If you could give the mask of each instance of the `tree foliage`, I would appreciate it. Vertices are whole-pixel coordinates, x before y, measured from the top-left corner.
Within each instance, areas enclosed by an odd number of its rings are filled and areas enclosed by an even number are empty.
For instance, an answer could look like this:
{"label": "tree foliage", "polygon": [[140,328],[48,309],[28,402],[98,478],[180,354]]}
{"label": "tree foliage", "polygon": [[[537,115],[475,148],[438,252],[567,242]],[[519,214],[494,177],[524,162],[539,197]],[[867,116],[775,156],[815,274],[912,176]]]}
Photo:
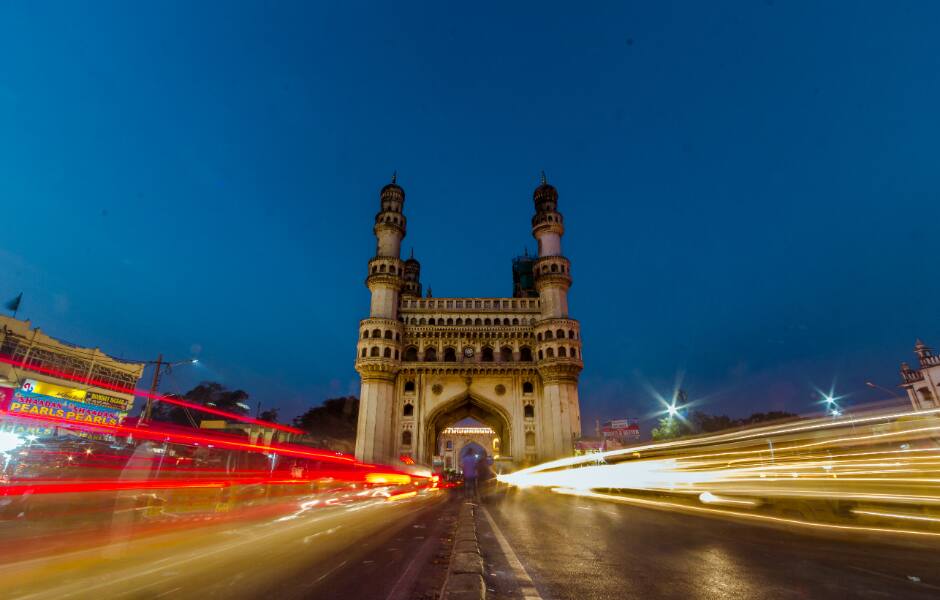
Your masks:
{"label": "tree foliage", "polygon": [[796,418],[795,414],[782,411],[773,411],[762,413],[754,413],[748,417],[736,419],[723,415],[712,415],[699,411],[695,411],[687,418],[667,416],[660,419],[658,426],[651,431],[652,440],[667,440],[696,434],[709,433],[768,422]]}
{"label": "tree foliage", "polygon": [[[189,402],[240,415],[246,415],[249,411],[248,404],[249,394],[243,390],[227,390],[223,384],[215,382],[203,382],[184,394],[181,398]],[[162,421],[184,426],[198,426],[201,420],[208,419],[222,419],[223,417],[212,415],[193,409],[189,409],[164,402],[155,402],[152,413],[152,419],[156,421]]]}
{"label": "tree foliage", "polygon": [[294,426],[304,430],[311,436],[315,438],[350,441],[355,442],[359,405],[359,400],[354,396],[326,399],[322,405],[310,409],[293,420]]}
{"label": "tree foliage", "polygon": [[264,410],[260,414],[258,418],[261,420],[276,423],[278,418],[279,409],[275,407],[273,408]]}

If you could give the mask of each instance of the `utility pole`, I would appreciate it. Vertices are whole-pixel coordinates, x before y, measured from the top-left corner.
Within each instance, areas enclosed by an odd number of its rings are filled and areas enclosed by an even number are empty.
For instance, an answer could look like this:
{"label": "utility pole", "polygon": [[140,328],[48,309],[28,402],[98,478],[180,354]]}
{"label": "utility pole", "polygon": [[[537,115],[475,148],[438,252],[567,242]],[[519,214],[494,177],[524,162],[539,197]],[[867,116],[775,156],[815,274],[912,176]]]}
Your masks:
{"label": "utility pole", "polygon": [[152,415],[153,397],[157,394],[161,372],[163,367],[162,352],[156,361],[150,394],[146,399],[145,405],[142,417],[140,420],[143,424],[150,421]]}

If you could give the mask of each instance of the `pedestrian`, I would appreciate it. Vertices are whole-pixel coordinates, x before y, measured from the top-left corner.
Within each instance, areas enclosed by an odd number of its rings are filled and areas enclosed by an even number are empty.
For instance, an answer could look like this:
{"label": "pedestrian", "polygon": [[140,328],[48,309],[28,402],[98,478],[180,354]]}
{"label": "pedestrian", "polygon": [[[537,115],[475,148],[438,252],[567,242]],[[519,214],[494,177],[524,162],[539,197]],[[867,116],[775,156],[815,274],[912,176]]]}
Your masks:
{"label": "pedestrian", "polygon": [[461,458],[461,468],[463,472],[464,480],[464,490],[466,498],[476,498],[477,488],[477,466],[478,458],[474,452],[468,452]]}

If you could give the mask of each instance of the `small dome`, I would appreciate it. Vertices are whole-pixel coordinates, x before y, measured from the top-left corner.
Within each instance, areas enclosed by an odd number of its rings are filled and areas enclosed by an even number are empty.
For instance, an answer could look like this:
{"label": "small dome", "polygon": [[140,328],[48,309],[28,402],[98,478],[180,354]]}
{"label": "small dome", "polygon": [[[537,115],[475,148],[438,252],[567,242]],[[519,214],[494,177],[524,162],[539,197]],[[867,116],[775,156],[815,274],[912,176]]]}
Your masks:
{"label": "small dome", "polygon": [[380,193],[380,197],[384,199],[388,196],[396,196],[402,200],[404,200],[405,192],[397,183],[397,172],[394,172],[390,183],[383,186]]}
{"label": "small dome", "polygon": [[541,174],[541,180],[540,184],[533,193],[533,199],[537,206],[544,203],[557,203],[558,193],[554,186],[548,183],[544,171]]}

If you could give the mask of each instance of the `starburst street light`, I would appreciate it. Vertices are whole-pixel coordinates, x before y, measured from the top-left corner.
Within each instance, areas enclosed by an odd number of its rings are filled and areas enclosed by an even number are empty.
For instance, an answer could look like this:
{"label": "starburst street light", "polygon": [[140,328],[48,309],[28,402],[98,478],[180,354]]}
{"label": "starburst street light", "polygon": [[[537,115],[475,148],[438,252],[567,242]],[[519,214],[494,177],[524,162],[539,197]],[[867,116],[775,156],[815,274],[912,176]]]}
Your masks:
{"label": "starburst street light", "polygon": [[667,412],[670,417],[674,417],[678,416],[679,412],[679,408],[676,405],[674,401],[673,403],[667,406]]}

